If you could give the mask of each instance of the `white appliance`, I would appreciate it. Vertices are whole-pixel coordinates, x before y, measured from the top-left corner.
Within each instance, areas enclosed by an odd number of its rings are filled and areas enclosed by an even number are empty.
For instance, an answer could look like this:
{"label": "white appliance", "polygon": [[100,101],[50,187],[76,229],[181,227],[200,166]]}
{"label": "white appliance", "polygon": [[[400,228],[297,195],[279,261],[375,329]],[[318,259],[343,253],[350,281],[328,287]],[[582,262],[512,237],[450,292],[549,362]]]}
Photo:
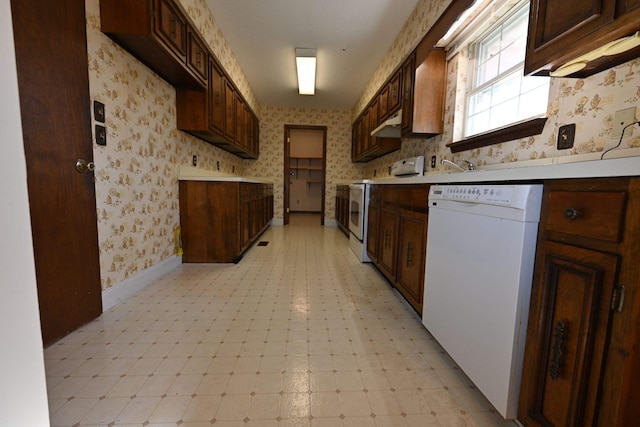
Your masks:
{"label": "white appliance", "polygon": [[367,208],[369,201],[369,186],[365,181],[361,182],[350,184],[349,209],[349,228],[350,232],[349,241],[351,250],[361,262],[372,262],[366,251],[367,239]]}
{"label": "white appliance", "polygon": [[386,120],[381,125],[376,128],[371,132],[371,136],[379,137],[394,138],[401,138],[402,109],[398,111]]}
{"label": "white appliance", "polygon": [[436,185],[431,187],[429,198],[429,214],[423,309],[423,324],[504,418],[511,419],[516,418],[522,369],[542,191],[542,185]]}
{"label": "white appliance", "polygon": [[407,176],[414,176],[416,175],[423,176],[424,172],[424,156],[417,156],[398,161],[393,164],[391,168],[391,174],[398,177]]}

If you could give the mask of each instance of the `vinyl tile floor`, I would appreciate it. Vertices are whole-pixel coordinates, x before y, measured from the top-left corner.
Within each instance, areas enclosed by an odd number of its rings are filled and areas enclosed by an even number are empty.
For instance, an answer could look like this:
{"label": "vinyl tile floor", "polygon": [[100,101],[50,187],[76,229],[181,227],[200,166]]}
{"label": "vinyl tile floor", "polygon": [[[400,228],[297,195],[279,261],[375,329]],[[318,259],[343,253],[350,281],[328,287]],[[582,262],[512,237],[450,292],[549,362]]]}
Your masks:
{"label": "vinyl tile floor", "polygon": [[515,426],[503,420],[423,327],[419,317],[371,264],[360,264],[348,248],[348,239],[336,227],[321,227],[318,215],[292,215],[290,225],[270,227],[259,239],[269,245],[252,247],[238,264],[183,264],[44,351],[51,426],[312,427],[354,427]]}

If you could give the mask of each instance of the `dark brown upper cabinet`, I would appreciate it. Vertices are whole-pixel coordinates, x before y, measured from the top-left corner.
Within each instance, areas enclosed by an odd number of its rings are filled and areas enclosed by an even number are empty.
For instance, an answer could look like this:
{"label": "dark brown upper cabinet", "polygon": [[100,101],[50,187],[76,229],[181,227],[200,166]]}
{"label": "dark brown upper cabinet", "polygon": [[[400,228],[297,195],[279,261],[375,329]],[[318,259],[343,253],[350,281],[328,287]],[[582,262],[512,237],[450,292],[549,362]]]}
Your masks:
{"label": "dark brown upper cabinet", "polygon": [[403,85],[403,94],[402,137],[428,137],[441,134],[444,128],[444,102],[446,75],[446,61],[444,49],[432,48],[421,62],[416,64],[414,55],[407,59],[403,66],[405,83]]}
{"label": "dark brown upper cabinet", "polygon": [[[525,75],[547,75],[578,58],[621,38],[631,36],[640,29],[640,0],[568,0],[561,2],[549,0],[531,0],[529,34],[525,62]],[[575,72],[567,75],[571,77],[585,77],[640,56],[640,45],[630,50],[614,55],[593,55],[597,58],[584,61],[584,68],[575,65]],[[623,45],[616,44],[616,49]]]}
{"label": "dark brown upper cabinet", "polygon": [[189,40],[189,34],[193,32],[184,13],[175,2],[168,0],[100,0],[101,31],[175,87],[205,87],[207,78],[201,72],[206,70],[206,59],[202,56],[198,60],[198,51],[201,56],[206,52],[201,41],[194,37]]}
{"label": "dark brown upper cabinet", "polygon": [[243,158],[256,159],[259,152],[259,123],[257,118],[223,69],[212,54],[186,14],[174,0],[100,0],[102,31],[176,88],[177,128]]}

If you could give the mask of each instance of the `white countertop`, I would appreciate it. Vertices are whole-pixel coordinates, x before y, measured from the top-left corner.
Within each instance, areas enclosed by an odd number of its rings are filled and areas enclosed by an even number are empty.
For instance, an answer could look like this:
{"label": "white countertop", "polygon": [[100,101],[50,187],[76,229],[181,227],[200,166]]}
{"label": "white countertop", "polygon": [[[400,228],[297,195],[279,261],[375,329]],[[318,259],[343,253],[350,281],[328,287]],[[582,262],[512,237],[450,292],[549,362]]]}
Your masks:
{"label": "white countertop", "polygon": [[274,184],[274,179],[256,177],[246,177],[224,174],[219,172],[188,166],[180,165],[179,168],[178,179],[184,181],[200,181],[223,182],[240,182],[251,183]]}
{"label": "white countertop", "polygon": [[[400,184],[486,182],[515,181],[527,181],[549,179],[636,176],[640,176],[640,156],[615,158],[600,160],[601,153],[595,153],[597,157],[593,155],[560,157],[532,161],[493,165],[474,171],[464,172],[460,171],[429,173],[423,176],[403,177],[391,177],[353,181],[354,182],[377,184]],[[613,156],[613,152],[608,155]]]}

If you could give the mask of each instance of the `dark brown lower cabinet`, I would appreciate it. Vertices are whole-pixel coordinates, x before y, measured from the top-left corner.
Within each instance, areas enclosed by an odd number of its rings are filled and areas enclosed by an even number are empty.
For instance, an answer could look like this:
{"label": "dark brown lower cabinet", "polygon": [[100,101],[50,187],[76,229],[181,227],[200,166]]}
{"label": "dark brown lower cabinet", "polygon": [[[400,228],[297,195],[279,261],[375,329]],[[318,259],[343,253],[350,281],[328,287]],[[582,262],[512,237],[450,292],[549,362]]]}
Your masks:
{"label": "dark brown lower cabinet", "polygon": [[640,414],[640,350],[639,346],[640,310],[638,287],[640,283],[640,269],[638,259],[640,228],[640,187],[638,179],[618,178],[612,179],[568,180],[546,182],[543,203],[529,318],[518,419],[526,427],[558,427],[581,426],[622,427],[637,425]]}
{"label": "dark brown lower cabinet", "polygon": [[367,251],[372,261],[390,282],[405,298],[418,313],[422,313],[428,217],[427,212],[428,208],[427,204],[429,185],[424,184],[406,185],[374,185],[371,189],[368,210]]}
{"label": "dark brown lower cabinet", "polygon": [[273,216],[273,184],[240,182],[186,181],[180,181],[180,218],[183,252],[183,263],[220,263],[239,262],[243,254],[268,227]]}
{"label": "dark brown lower cabinet", "polygon": [[421,313],[423,304],[425,262],[426,258],[427,215],[423,213],[404,209],[401,209],[399,213],[399,233],[397,271],[397,276],[396,287],[416,310]]}
{"label": "dark brown lower cabinet", "polygon": [[349,195],[350,191],[349,189],[349,185],[336,185],[336,201],[335,214],[337,223],[339,228],[349,237]]}
{"label": "dark brown lower cabinet", "polygon": [[380,217],[380,228],[379,237],[380,235],[378,266],[385,276],[394,284],[396,280],[396,269],[398,242],[398,219],[399,209],[396,207],[382,206]]}
{"label": "dark brown lower cabinet", "polygon": [[368,223],[367,226],[367,252],[373,263],[378,263],[379,253],[379,231],[381,208],[381,187],[378,185],[371,185],[370,190],[370,194],[367,218]]}

